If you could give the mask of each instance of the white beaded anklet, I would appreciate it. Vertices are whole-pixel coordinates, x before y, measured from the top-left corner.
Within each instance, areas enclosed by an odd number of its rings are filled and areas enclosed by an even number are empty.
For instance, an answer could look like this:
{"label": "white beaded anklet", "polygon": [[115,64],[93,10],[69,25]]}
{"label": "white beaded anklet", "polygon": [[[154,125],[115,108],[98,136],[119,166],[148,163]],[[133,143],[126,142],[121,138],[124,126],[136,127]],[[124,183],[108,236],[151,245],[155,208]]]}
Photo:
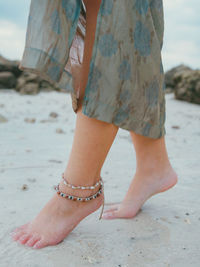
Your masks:
{"label": "white beaded anklet", "polygon": [[98,182],[95,183],[97,184],[90,186],[77,186],[70,184],[66,181],[64,177],[64,173],[62,173],[62,175],[63,183],[67,186],[73,189],[84,189],[82,190],[90,189],[94,189],[100,184],[102,185],[103,183],[101,175],[100,178]]}

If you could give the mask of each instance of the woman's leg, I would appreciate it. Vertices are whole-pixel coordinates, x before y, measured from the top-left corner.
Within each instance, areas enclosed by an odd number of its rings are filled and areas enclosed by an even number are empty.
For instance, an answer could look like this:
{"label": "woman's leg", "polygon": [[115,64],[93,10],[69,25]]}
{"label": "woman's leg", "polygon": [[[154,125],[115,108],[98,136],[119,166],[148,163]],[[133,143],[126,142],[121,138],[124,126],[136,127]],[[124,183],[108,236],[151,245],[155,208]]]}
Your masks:
{"label": "woman's leg", "polygon": [[167,153],[164,137],[158,139],[154,139],[142,136],[130,131],[130,134],[135,148],[136,154],[137,165],[136,170],[134,177],[126,194],[123,200],[120,204],[111,205],[110,209],[104,211],[103,218],[107,219],[122,218],[133,218],[138,212],[146,200],[152,196],[158,193],[165,191],[174,186],[177,182],[177,175],[170,163]]}
{"label": "woman's leg", "polygon": [[[65,172],[65,177],[70,183],[78,185],[90,185],[99,179],[100,172],[106,157],[118,131],[118,127],[114,125],[85,116],[82,112],[82,103],[81,101],[77,113],[75,131],[72,148],[67,166]],[[101,195],[97,198],[87,202],[79,202],[73,201],[60,197],[55,193],[53,197],[43,208],[33,221],[17,228],[14,232],[13,239],[29,246],[33,246],[36,248],[41,248],[50,245],[55,245],[63,240],[83,218],[95,211],[102,205],[103,195]],[[85,1],[87,10],[86,27],[86,34],[83,63],[82,88],[86,85],[88,77],[88,71],[94,39],[94,35],[96,26],[96,20],[100,3],[100,1],[89,0],[91,1]],[[92,194],[91,190],[82,192],[80,190],[76,190],[76,195],[84,196]],[[72,190],[70,194],[75,194]],[[83,90],[81,93],[83,97]]]}

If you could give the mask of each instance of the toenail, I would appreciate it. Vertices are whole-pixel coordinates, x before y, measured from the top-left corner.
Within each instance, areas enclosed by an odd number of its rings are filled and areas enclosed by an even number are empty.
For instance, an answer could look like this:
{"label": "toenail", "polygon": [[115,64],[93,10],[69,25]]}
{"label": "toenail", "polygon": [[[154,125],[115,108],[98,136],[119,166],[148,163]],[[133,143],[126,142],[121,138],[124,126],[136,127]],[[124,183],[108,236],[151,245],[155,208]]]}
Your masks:
{"label": "toenail", "polygon": [[102,215],[102,218],[108,218],[112,216],[112,214],[110,213],[106,213]]}

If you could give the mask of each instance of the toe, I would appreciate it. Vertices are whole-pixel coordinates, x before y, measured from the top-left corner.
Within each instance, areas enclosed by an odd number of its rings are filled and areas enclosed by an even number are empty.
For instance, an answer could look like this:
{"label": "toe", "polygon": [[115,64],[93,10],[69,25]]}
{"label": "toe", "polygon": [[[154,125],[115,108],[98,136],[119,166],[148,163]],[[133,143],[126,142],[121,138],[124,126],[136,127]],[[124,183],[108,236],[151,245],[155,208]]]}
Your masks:
{"label": "toe", "polygon": [[35,243],[33,247],[34,248],[38,249],[41,248],[46,247],[48,244],[45,240],[41,239]]}
{"label": "toe", "polygon": [[12,234],[12,238],[16,241],[23,235],[24,235],[24,232],[23,231],[19,231],[17,232],[16,232]]}
{"label": "toe", "polygon": [[113,207],[108,209],[104,211],[104,213],[108,213],[112,211],[117,210],[119,207],[119,205],[114,205]]}
{"label": "toe", "polygon": [[27,242],[27,240],[31,238],[32,237],[28,234],[25,234],[21,236],[18,240],[19,243],[23,244]]}
{"label": "toe", "polygon": [[32,236],[26,243],[26,245],[30,247],[34,246],[35,243],[40,240],[40,238],[35,236]]}
{"label": "toe", "polygon": [[119,211],[118,210],[114,210],[112,211],[108,211],[110,212],[103,213],[102,218],[105,219],[113,219],[121,217],[120,216]]}
{"label": "toe", "polygon": [[25,229],[28,224],[28,223],[25,224],[20,226],[14,229],[14,230],[10,233],[13,234]]}

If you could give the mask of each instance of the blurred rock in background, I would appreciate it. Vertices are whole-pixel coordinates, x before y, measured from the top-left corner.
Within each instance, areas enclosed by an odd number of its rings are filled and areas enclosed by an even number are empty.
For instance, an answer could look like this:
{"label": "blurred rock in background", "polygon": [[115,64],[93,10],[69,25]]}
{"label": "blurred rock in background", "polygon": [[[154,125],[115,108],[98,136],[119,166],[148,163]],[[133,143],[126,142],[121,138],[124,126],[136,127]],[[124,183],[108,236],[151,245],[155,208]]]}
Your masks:
{"label": "blurred rock in background", "polygon": [[21,94],[36,94],[40,92],[41,91],[50,91],[54,90],[58,91],[62,91],[60,88],[56,87],[48,82],[37,75],[33,73],[22,71],[18,68],[20,61],[16,61],[8,60],[2,56],[0,54],[0,89],[13,89],[17,91]]}
{"label": "blurred rock in background", "polygon": [[189,67],[185,65],[180,65],[174,68],[173,68],[165,73],[166,93],[169,93],[174,92],[175,98],[177,99],[186,101],[198,104],[200,104],[200,70],[194,70]]}

